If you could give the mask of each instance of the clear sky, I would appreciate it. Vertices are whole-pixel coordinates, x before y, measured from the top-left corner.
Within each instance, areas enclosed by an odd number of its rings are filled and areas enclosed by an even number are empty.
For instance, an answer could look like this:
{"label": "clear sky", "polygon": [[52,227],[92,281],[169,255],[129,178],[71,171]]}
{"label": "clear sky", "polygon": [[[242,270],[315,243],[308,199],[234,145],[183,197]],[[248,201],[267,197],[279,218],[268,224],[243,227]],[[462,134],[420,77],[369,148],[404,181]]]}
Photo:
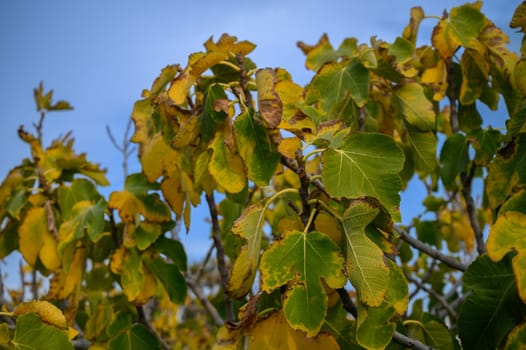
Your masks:
{"label": "clear sky", "polygon": [[[258,46],[251,57],[259,67],[283,67],[289,71],[297,83],[306,84],[311,75],[304,67],[304,56],[295,44],[300,40],[313,45],[325,32],[336,47],[345,37],[355,37],[366,43],[372,35],[392,43],[408,22],[410,7],[421,5],[426,14],[440,16],[444,10],[466,2],[449,0],[334,0],[314,1],[306,0],[228,1],[126,0],[55,1],[27,0],[0,0],[0,175],[1,179],[29,153],[28,147],[17,138],[17,129],[22,123],[29,130],[38,119],[33,100],[32,90],[42,80],[46,89],[53,88],[55,98],[68,100],[76,108],[70,112],[52,113],[45,124],[44,137],[47,144],[52,138],[71,130],[76,140],[75,151],[87,153],[89,159],[109,169],[108,176],[112,184],[110,190],[119,190],[123,186],[120,154],[113,147],[105,131],[106,126],[110,127],[117,139],[121,139],[134,102],[167,64],[179,63],[185,65],[189,54],[203,49],[202,43],[212,36],[217,39],[224,32],[253,42]],[[513,45],[517,50],[521,36],[510,31],[508,24],[520,0],[486,0],[482,11],[512,37]],[[196,223],[204,221],[206,210],[193,213],[194,228],[189,235],[206,236],[209,228]],[[199,256],[209,245],[184,238],[190,256]],[[429,42],[430,29],[437,21],[429,18],[423,24],[421,42]],[[130,171],[140,171],[135,161]],[[412,204],[403,201],[402,214],[405,206]]]}

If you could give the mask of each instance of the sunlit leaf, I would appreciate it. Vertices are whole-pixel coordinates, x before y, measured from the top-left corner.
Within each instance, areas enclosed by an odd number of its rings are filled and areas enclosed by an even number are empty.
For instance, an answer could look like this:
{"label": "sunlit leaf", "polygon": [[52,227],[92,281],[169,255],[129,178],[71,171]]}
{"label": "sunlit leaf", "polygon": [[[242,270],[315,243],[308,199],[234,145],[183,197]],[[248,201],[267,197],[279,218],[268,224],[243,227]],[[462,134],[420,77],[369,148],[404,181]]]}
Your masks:
{"label": "sunlit leaf", "polygon": [[526,4],[523,2],[516,8],[511,21],[510,23],[510,27],[513,28],[520,28],[520,30],[524,33],[526,33]]}
{"label": "sunlit leaf", "polygon": [[507,336],[506,344],[503,349],[510,350],[520,350],[524,348],[524,341],[526,338],[526,322],[525,324],[524,322],[513,328]]}
{"label": "sunlit leaf", "polygon": [[151,140],[144,146],[142,155],[140,159],[144,174],[149,182],[155,182],[162,174],[169,174],[174,167],[174,164],[181,164],[182,155],[167,145],[162,134],[158,133],[153,136]]}
{"label": "sunlit leaf", "polygon": [[305,331],[309,337],[317,335],[322,326],[327,310],[327,297],[320,279],[324,279],[331,288],[341,288],[345,283],[345,278],[342,272],[343,260],[339,254],[339,247],[322,233],[314,231],[306,234],[298,231],[292,231],[282,240],[274,243],[263,255],[261,261],[262,287],[264,291],[268,292],[292,281],[291,287],[287,290],[284,305],[285,316],[292,328]]}
{"label": "sunlit leaf", "polygon": [[328,192],[332,195],[338,197],[357,197],[368,196],[377,198],[388,210],[395,220],[399,219],[399,207],[400,198],[398,193],[402,185],[401,180],[398,174],[402,169],[404,161],[404,154],[391,138],[385,135],[372,133],[351,134],[340,149],[329,149],[323,153],[323,159],[322,178]]}
{"label": "sunlit leaf", "polygon": [[327,349],[339,350],[338,344],[330,334],[323,333],[313,338],[306,338],[303,332],[291,328],[284,316],[282,312],[274,312],[271,316],[257,322],[255,326],[247,334],[249,337],[248,350],[267,350],[294,349],[310,350]]}
{"label": "sunlit leaf", "polygon": [[305,92],[305,103],[310,104],[319,101],[320,107],[323,111],[328,111],[339,103],[347,99],[352,98],[358,107],[363,107],[367,101],[369,90],[369,72],[357,58],[352,60],[339,63],[329,63],[323,66],[315,76]]}
{"label": "sunlit leaf", "polygon": [[437,138],[432,131],[424,132],[419,131],[412,128],[408,128],[406,136],[406,141],[410,144],[412,157],[417,171],[423,174],[429,174],[437,169],[436,149],[437,145]]}
{"label": "sunlit leaf", "polygon": [[512,263],[515,275],[519,294],[522,300],[526,303],[526,239],[523,233],[526,228],[526,215],[522,213],[514,211],[506,211],[498,217],[496,222],[491,228],[487,243],[488,256],[494,261],[499,261],[510,251],[514,251],[518,254],[512,258]]}
{"label": "sunlit leaf", "polygon": [[133,222],[136,216],[140,214],[150,221],[159,223],[171,220],[169,208],[164,204],[156,193],[148,193],[149,191],[158,189],[158,183],[149,183],[143,174],[132,174],[127,177],[123,191],[111,192],[108,204],[109,208],[118,209],[120,217],[123,222]]}
{"label": "sunlit leaf", "polygon": [[128,299],[128,300],[132,301],[136,299],[140,293],[143,288],[144,282],[144,276],[142,272],[142,258],[138,251],[135,248],[125,249],[123,256],[122,265],[123,266],[120,272],[121,276],[121,284],[124,292]]}
{"label": "sunlit leaf", "polygon": [[58,254],[57,243],[51,232],[48,231],[48,223],[45,208],[33,208],[28,211],[19,228],[19,248],[24,258],[30,265],[34,266],[39,257],[47,268],[52,270],[56,268],[60,265],[60,259]]}
{"label": "sunlit leaf", "polygon": [[227,288],[228,292],[232,297],[237,298],[244,296],[250,289],[252,285],[258,268],[261,248],[261,240],[263,233],[263,227],[265,223],[263,206],[255,205],[250,207],[237,219],[232,228],[232,232],[242,238],[247,239],[247,244],[243,246],[239,255],[235,261],[232,270],[229,282]]}
{"label": "sunlit leaf", "polygon": [[394,92],[392,99],[393,105],[395,109],[408,123],[422,131],[429,131],[435,129],[435,115],[433,106],[424,94],[424,90],[422,86],[416,83],[409,83],[404,85]]}
{"label": "sunlit leaf", "polygon": [[52,349],[69,349],[73,350],[74,348],[68,337],[67,332],[45,323],[34,313],[30,312],[22,315],[17,318],[16,328],[12,342],[15,349],[36,350],[45,348]]}
{"label": "sunlit leaf", "polygon": [[526,186],[526,134],[520,134],[514,138],[503,148],[499,150],[495,158],[490,165],[487,179],[486,194],[487,192],[489,202],[492,208],[496,208],[501,205],[504,200],[511,194],[513,188]]}
{"label": "sunlit leaf", "polygon": [[245,170],[242,158],[227,147],[225,143],[225,136],[223,132],[218,132],[210,147],[213,151],[208,168],[210,173],[218,184],[222,186],[227,192],[236,193],[242,191],[245,186],[246,181]]}
{"label": "sunlit leaf", "polygon": [[92,241],[96,241],[101,238],[104,232],[104,227],[105,223],[104,218],[104,214],[107,204],[102,197],[98,202],[94,203],[86,200],[77,202],[72,208],[71,215],[71,219],[62,223],[59,229],[59,236],[60,240],[59,249],[63,254],[63,249],[70,243],[75,240],[81,239],[84,236],[85,232]]}
{"label": "sunlit leaf", "polygon": [[404,38],[413,43],[416,44],[419,27],[421,22],[425,16],[424,12],[422,8],[418,6],[419,7],[412,7],[410,13],[410,21],[408,25],[404,28],[403,35]]}
{"label": "sunlit leaf", "polygon": [[297,43],[298,46],[303,52],[306,56],[306,68],[311,70],[316,71],[324,64],[331,61],[335,61],[338,57],[338,53],[334,50],[331,44],[330,44],[328,36],[325,34],[322,35],[317,43],[313,45],[309,45],[302,42]]}
{"label": "sunlit leaf", "polygon": [[355,201],[345,212],[343,218],[343,226],[345,234],[346,270],[351,282],[356,289],[360,300],[364,303],[371,306],[379,306],[383,300],[389,284],[389,270],[384,261],[384,256],[382,250],[371,241],[365,234],[365,227],[375,219],[380,210],[365,201]]}
{"label": "sunlit leaf", "polygon": [[17,306],[13,313],[16,316],[22,315],[28,313],[33,313],[37,314],[42,322],[49,324],[60,329],[67,329],[67,321],[64,315],[60,309],[54,305],[47,301],[33,301],[29,302],[23,303]]}
{"label": "sunlit leaf", "polygon": [[504,259],[497,263],[492,262],[488,256],[483,255],[473,262],[463,276],[463,280],[466,288],[472,291],[463,304],[458,320],[459,334],[464,349],[495,349],[508,332],[512,328],[526,316],[526,307],[519,298],[512,268],[511,256],[507,255]]}
{"label": "sunlit leaf", "polygon": [[439,23],[435,28],[433,32],[432,39],[433,44],[444,59],[449,59],[455,52],[458,46],[461,45],[467,48],[476,48],[477,44],[477,38],[485,24],[485,16],[480,12],[481,2],[472,4],[466,4],[452,9],[448,17],[441,19]]}
{"label": "sunlit leaf", "polygon": [[277,151],[274,143],[264,127],[259,124],[255,119],[253,110],[246,112],[238,116],[235,121],[234,128],[237,148],[240,155],[243,159],[248,171],[248,178],[257,185],[264,186],[268,185],[270,180],[274,174],[280,161],[280,155]]}

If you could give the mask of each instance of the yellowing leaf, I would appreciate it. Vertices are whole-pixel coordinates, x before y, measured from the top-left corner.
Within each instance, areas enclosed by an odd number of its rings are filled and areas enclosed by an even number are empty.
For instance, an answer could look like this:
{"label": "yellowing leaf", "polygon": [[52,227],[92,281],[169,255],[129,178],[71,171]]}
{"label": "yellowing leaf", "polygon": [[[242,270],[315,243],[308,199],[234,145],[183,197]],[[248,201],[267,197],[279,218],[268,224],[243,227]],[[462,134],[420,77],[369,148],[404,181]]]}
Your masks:
{"label": "yellowing leaf", "polygon": [[275,90],[275,87],[277,80],[274,70],[268,68],[258,70],[256,74],[256,86],[258,94],[258,106],[262,119],[262,120],[266,127],[271,128],[276,128],[281,121],[282,111],[282,103],[278,95]]}
{"label": "yellowing leaf", "polygon": [[234,133],[238,152],[243,159],[248,171],[248,178],[257,185],[264,186],[268,185],[278,166],[280,159],[280,154],[276,151],[276,146],[268,133],[267,129],[260,125],[255,119],[255,115],[253,111],[249,111],[237,116],[234,126]]}
{"label": "yellowing leaf", "polygon": [[252,285],[258,268],[261,248],[261,240],[263,233],[263,227],[265,223],[263,206],[258,205],[250,207],[237,219],[232,228],[232,232],[242,238],[247,239],[247,244],[243,246],[239,255],[235,261],[227,288],[229,294],[234,298],[240,298],[247,294]]}
{"label": "yellowing leaf", "polygon": [[417,37],[419,26],[421,22],[425,17],[424,11],[420,6],[411,8],[410,15],[410,22],[405,28],[403,32],[403,37],[412,43],[416,44]]}
{"label": "yellowing leaf", "polygon": [[526,237],[523,232],[526,232],[526,215],[522,213],[513,211],[506,211],[498,217],[490,231],[487,243],[487,249],[489,257],[496,262],[501,260],[509,251],[514,251],[518,254],[512,258],[512,264],[519,295],[522,301],[526,303]]}
{"label": "yellowing leaf", "polygon": [[129,301],[134,301],[140,294],[144,287],[144,275],[142,269],[142,258],[138,251],[134,248],[124,250],[123,260],[122,261],[123,267],[120,272],[121,276],[121,283],[124,293],[127,297]]}
{"label": "yellowing leaf", "polygon": [[245,187],[246,181],[245,170],[243,162],[240,156],[232,152],[225,144],[225,136],[223,132],[217,132],[214,140],[210,146],[213,152],[209,165],[209,171],[217,183],[230,193],[239,193]]}
{"label": "yellowing leaf", "polygon": [[66,319],[64,315],[60,309],[54,305],[46,301],[30,301],[32,302],[23,303],[17,306],[13,313],[15,316],[19,316],[23,314],[33,312],[37,314],[43,322],[47,323],[56,327],[63,329],[67,329],[67,323]]}
{"label": "yellowing leaf", "polygon": [[441,59],[439,59],[436,65],[425,70],[424,71],[421,77],[421,82],[430,86],[434,90],[433,100],[438,101],[442,100],[445,96],[447,89],[448,85],[447,80],[447,68],[445,62]]}
{"label": "yellowing leaf", "polygon": [[262,290],[269,292],[290,282],[290,286],[285,294],[285,300],[283,308],[286,319],[292,328],[306,332],[308,337],[316,336],[322,327],[328,307],[328,297],[321,281],[322,277],[330,288],[340,288],[345,284],[346,279],[342,271],[343,261],[338,246],[322,233],[314,231],[307,233],[292,231],[283,239],[274,243],[262,256],[260,269],[262,277]]}
{"label": "yellowing leaf", "polygon": [[39,256],[41,260],[47,269],[54,270],[60,265],[60,259],[58,253],[57,243],[52,234],[48,230],[48,223],[45,208],[40,207],[36,208],[32,208],[28,211],[19,228],[19,248],[26,261],[32,266],[34,266]]}
{"label": "yellowing leaf", "polygon": [[356,330],[356,339],[360,345],[367,349],[376,350],[383,350],[390,342],[396,327],[395,323],[390,321],[395,314],[394,309],[390,304],[384,302],[380,305],[376,307],[368,307],[360,303],[358,311],[358,316]]}
{"label": "yellowing leaf", "polygon": [[389,270],[384,261],[384,256],[382,250],[371,241],[365,234],[365,227],[375,219],[380,210],[366,201],[354,201],[344,214],[343,219],[343,226],[345,234],[346,258],[346,270],[351,282],[356,289],[361,302],[370,306],[378,306],[382,303],[389,284]]}
{"label": "yellowing leaf", "polygon": [[433,44],[443,58],[447,60],[452,57],[459,45],[462,45],[467,48],[476,48],[478,43],[478,37],[485,23],[485,16],[480,12],[481,2],[471,4],[466,4],[452,9],[449,17],[441,19],[439,23],[435,28],[433,32],[432,39]]}
{"label": "yellowing leaf", "polygon": [[141,163],[144,174],[150,183],[157,180],[161,175],[170,173],[174,166],[182,163],[182,155],[174,150],[165,143],[163,135],[160,133],[155,134],[151,140],[144,146],[141,158]]}
{"label": "yellowing leaf", "polygon": [[330,334],[322,333],[313,338],[306,338],[302,332],[292,329],[287,322],[282,312],[275,312],[269,317],[257,322],[255,326],[246,333],[249,337],[248,350],[279,350],[283,349],[294,350],[317,350],[321,349],[332,350],[336,350],[340,349],[337,342]]}
{"label": "yellowing leaf", "polygon": [[296,137],[288,137],[290,138],[285,138],[281,140],[280,144],[278,146],[278,152],[283,155],[289,158],[294,159],[296,151],[303,146],[300,139]]}
{"label": "yellowing leaf", "polygon": [[392,101],[396,111],[410,124],[422,131],[435,130],[435,115],[433,106],[424,94],[424,90],[422,86],[416,83],[409,83],[404,85],[393,94]]}

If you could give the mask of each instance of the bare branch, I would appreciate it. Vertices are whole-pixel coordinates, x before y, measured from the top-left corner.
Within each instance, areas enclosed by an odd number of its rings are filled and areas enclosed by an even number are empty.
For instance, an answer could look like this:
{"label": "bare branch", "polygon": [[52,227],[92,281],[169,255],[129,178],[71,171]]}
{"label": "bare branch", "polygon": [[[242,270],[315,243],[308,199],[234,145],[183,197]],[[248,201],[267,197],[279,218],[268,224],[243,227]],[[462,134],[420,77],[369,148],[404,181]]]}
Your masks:
{"label": "bare branch", "polygon": [[208,298],[205,297],[200,289],[192,278],[186,277],[185,279],[187,284],[193,293],[210,316],[216,326],[220,327],[224,324],[224,320],[222,318],[219,314],[217,310],[211,303]]}
{"label": "bare branch", "polygon": [[410,282],[413,283],[433,297],[442,305],[452,319],[457,319],[457,315],[456,312],[443,296],[441,295],[431,288],[429,288],[419,281],[411,277],[406,275],[406,279]]}
{"label": "bare branch", "polygon": [[213,193],[210,194],[206,194],[206,198],[208,205],[212,223],[212,235],[214,243],[216,249],[216,253],[218,264],[218,268],[221,278],[222,285],[224,292],[224,299],[226,311],[226,319],[229,323],[234,321],[234,312],[233,305],[232,301],[226,292],[228,283],[229,273],[226,266],[225,257],[224,247],[221,240],[221,236],[217,209]]}
{"label": "bare branch", "polygon": [[460,271],[464,271],[468,268],[464,264],[446,255],[424,243],[419,240],[412,237],[406,232],[402,229],[398,227],[395,227],[396,232],[400,235],[401,239],[409,244],[416,249],[425,253],[433,258],[438,260],[442,262],[450,267]]}
{"label": "bare branch", "polygon": [[138,319],[139,323],[143,325],[148,329],[150,333],[156,337],[159,341],[161,345],[164,350],[169,350],[173,348],[159,335],[155,329],[154,329],[145,313],[143,306],[137,306],[136,308],[138,315]]}

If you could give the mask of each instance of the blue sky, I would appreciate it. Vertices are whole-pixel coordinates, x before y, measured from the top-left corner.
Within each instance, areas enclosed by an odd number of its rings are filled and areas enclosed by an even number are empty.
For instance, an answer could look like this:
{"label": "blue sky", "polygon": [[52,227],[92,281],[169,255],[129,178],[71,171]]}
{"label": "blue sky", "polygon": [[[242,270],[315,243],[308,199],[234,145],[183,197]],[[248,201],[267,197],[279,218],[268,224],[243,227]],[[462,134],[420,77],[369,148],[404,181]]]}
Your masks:
{"label": "blue sky", "polygon": [[[296,46],[298,40],[313,44],[326,32],[336,47],[345,37],[355,37],[366,43],[372,35],[390,42],[402,32],[409,19],[410,7],[420,5],[427,15],[442,15],[443,11],[466,1],[408,0],[327,0],[323,1],[273,0],[261,2],[243,0],[235,1],[150,1],[128,0],[54,1],[0,0],[0,148],[0,174],[2,178],[30,152],[15,131],[22,123],[29,130],[38,119],[33,100],[32,90],[42,80],[46,89],[53,88],[55,99],[65,99],[75,107],[75,111],[49,114],[44,130],[46,144],[53,138],[71,130],[76,140],[75,151],[87,153],[89,159],[107,168],[112,191],[123,187],[120,154],[112,145],[105,131],[106,126],[110,127],[117,139],[121,139],[134,102],[167,64],[179,63],[185,65],[189,54],[203,49],[202,43],[211,36],[217,38],[224,32],[255,43],[257,47],[251,57],[259,67],[282,67],[288,70],[299,84],[307,84],[311,75],[304,67],[304,56]],[[484,3],[483,12],[512,36],[513,46],[517,50],[521,36],[508,30],[509,21],[520,0],[491,0]],[[185,238],[190,254],[199,256],[209,246],[190,237]],[[421,40],[428,43],[430,30],[437,20],[429,19],[423,22]],[[209,227],[198,225],[189,235],[207,236]],[[199,211],[192,215],[195,223],[203,222],[207,211]],[[130,170],[140,171],[135,161]]]}

